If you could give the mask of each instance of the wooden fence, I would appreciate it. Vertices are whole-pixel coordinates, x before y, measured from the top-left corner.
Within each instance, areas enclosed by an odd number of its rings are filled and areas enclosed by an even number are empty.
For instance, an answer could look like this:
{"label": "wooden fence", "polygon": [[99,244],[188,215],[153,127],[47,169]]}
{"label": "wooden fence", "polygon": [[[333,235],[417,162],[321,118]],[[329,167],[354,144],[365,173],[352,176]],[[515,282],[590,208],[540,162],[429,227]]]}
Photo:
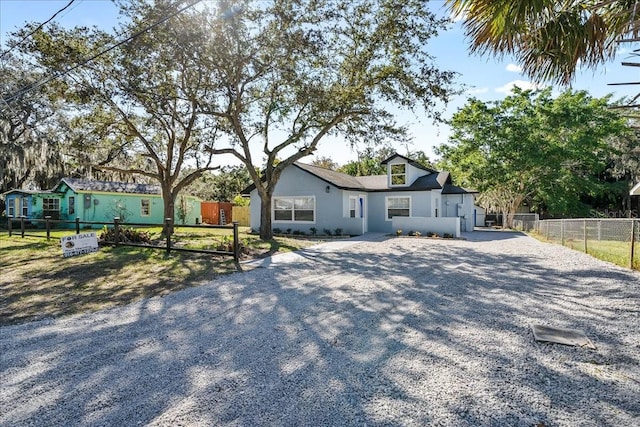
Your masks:
{"label": "wooden fence", "polygon": [[112,226],[114,230],[114,241],[104,241],[101,243],[116,246],[130,246],[164,250],[168,253],[175,251],[191,252],[232,256],[237,263],[240,256],[240,243],[238,229],[238,223],[234,222],[230,225],[223,226],[217,225],[176,225],[176,227],[183,228],[222,229],[232,231],[233,237],[232,246],[233,250],[229,251],[187,248],[172,246],[171,235],[166,236],[166,242],[164,246],[125,242],[121,242],[119,238],[121,227],[125,226],[146,227],[165,227],[168,229],[173,229],[173,218],[167,218],[163,224],[134,223],[123,223],[116,216],[112,223],[81,221],[77,217],[75,221],[61,220],[55,220],[48,217],[44,219],[29,219],[25,217],[15,218],[9,217],[7,222],[9,237],[14,233],[13,222],[19,222],[20,226],[20,234],[23,239],[26,236],[43,237],[39,235],[34,235],[26,233],[26,223],[41,223],[45,224],[46,234],[46,240],[50,239],[52,226],[56,224],[75,224],[75,233],[80,235],[80,225],[93,225]]}
{"label": "wooden fence", "polygon": [[[232,210],[232,204],[228,202],[201,202],[201,210],[202,222],[206,224],[225,225],[235,221]],[[221,210],[224,214],[224,223],[222,220]]]}
{"label": "wooden fence", "polygon": [[232,210],[232,214],[233,220],[238,222],[240,226],[244,226],[249,227],[250,225],[250,210],[249,206],[233,206]]}

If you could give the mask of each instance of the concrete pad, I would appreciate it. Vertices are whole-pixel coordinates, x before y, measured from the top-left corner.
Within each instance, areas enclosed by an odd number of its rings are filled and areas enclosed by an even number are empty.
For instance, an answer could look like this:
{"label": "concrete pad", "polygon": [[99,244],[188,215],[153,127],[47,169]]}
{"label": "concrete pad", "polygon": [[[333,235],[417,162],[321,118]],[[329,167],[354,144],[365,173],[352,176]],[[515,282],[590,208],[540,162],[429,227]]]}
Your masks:
{"label": "concrete pad", "polygon": [[583,331],[573,329],[557,328],[540,325],[532,325],[532,330],[536,341],[545,342],[556,343],[573,346],[584,347],[592,349],[596,348],[592,342]]}

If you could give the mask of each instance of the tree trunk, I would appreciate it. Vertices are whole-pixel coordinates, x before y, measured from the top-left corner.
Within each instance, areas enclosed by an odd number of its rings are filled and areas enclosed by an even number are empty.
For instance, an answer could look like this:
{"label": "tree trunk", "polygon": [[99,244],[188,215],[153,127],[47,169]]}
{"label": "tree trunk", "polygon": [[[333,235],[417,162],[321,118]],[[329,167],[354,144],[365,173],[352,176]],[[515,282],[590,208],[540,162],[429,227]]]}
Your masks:
{"label": "tree trunk", "polygon": [[261,202],[261,207],[260,238],[263,240],[269,240],[273,238],[272,223],[271,213],[272,199],[272,194],[267,192],[266,191],[264,195],[260,194]]}
{"label": "tree trunk", "polygon": [[163,234],[166,236],[173,234],[173,226],[170,227],[170,229],[167,229],[166,221],[167,217],[172,219],[171,225],[175,224],[174,203],[174,199],[171,191],[163,189],[163,214]]}

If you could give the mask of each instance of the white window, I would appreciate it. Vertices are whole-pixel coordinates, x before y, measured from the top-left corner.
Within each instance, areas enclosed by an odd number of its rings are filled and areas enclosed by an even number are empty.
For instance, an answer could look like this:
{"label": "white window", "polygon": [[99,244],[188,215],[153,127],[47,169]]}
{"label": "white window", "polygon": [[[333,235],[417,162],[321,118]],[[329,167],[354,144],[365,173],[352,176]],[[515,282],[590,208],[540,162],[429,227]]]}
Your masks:
{"label": "white window", "polygon": [[411,197],[386,197],[386,221],[391,220],[393,216],[410,217],[411,215]]}
{"label": "white window", "polygon": [[390,172],[391,184],[392,186],[401,185],[406,185],[406,164],[391,164],[390,167]]}
{"label": "white window", "polygon": [[356,209],[357,203],[357,198],[355,197],[350,197],[349,200],[349,217],[352,218],[356,218],[357,216],[357,207]]}
{"label": "white window", "polygon": [[273,216],[274,222],[301,222],[310,223],[315,222],[315,198],[311,196],[304,196],[300,197],[274,197],[273,202]]}
{"label": "white window", "polygon": [[22,201],[22,216],[28,216],[28,207],[29,199],[25,198],[23,198]]}
{"label": "white window", "polygon": [[15,199],[14,199],[10,201],[8,205],[8,216],[10,217],[14,217],[15,210],[14,209],[14,205]]}
{"label": "white window", "polygon": [[60,206],[60,199],[54,198],[44,198],[43,201],[43,211],[48,212],[58,212],[59,214]]}
{"label": "white window", "polygon": [[150,214],[150,200],[148,199],[141,199],[141,216],[149,216]]}

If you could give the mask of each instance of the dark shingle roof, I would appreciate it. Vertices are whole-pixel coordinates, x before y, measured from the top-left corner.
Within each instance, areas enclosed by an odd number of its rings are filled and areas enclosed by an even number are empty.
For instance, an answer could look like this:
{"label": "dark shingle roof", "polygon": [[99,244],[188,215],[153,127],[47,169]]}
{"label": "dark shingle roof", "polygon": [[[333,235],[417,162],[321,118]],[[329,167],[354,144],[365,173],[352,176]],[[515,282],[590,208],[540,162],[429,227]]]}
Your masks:
{"label": "dark shingle roof", "polygon": [[[388,175],[359,176],[355,177],[347,174],[316,166],[295,162],[294,166],[338,188],[348,190],[357,190],[373,192],[410,191],[421,191],[439,189],[443,189],[443,194],[463,194],[467,192],[473,192],[452,185],[449,172],[445,171],[435,171],[416,164],[417,167],[430,173],[417,179],[409,187],[388,187]],[[255,184],[252,184],[244,190],[242,194],[248,194],[255,189]],[[399,155],[395,155],[401,157],[405,158]]]}
{"label": "dark shingle roof", "polygon": [[389,163],[393,159],[398,157],[403,159],[409,163],[411,165],[415,167],[432,173],[437,173],[437,171],[433,169],[424,166],[409,158],[396,153],[384,160],[379,164],[384,165],[385,165]]}
{"label": "dark shingle roof", "polygon": [[107,181],[100,181],[77,178],[63,178],[56,188],[65,182],[73,191],[95,191],[120,193],[139,194],[161,194],[161,189],[159,185],[147,184],[130,183]]}
{"label": "dark shingle roof", "polygon": [[365,188],[358,178],[350,175],[324,168],[306,164],[296,162],[294,165],[303,170],[314,175],[330,184],[342,189],[365,189]]}

